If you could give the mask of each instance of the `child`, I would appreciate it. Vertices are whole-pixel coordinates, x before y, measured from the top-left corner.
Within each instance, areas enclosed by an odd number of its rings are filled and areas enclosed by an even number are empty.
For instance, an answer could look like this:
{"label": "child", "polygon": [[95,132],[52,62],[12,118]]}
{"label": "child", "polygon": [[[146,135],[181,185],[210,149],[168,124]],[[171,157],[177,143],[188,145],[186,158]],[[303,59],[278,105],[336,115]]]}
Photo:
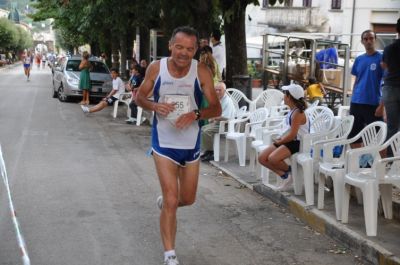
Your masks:
{"label": "child", "polygon": [[132,91],[132,99],[129,105],[129,106],[131,110],[131,117],[125,121],[129,124],[136,122],[137,112],[137,106],[135,102],[136,98],[136,94],[139,87],[142,82],[142,77],[140,73],[141,70],[139,65],[133,65],[131,69],[131,76],[128,82],[127,91]]}
{"label": "child", "polygon": [[281,87],[285,94],[284,99],[284,103],[290,108],[290,112],[287,115],[285,121],[285,127],[280,137],[274,140],[273,144],[265,149],[258,157],[259,163],[271,170],[283,179],[284,179],[284,183],[277,189],[282,190],[286,190],[292,182],[292,178],[290,174],[291,168],[284,161],[285,159],[298,152],[300,147],[300,142],[298,136],[309,132],[309,122],[304,112],[307,106],[307,104],[304,99],[304,91],[302,87],[295,84],[290,85]]}
{"label": "child", "polygon": [[312,103],[316,101],[317,100],[319,100],[318,106],[322,104],[324,99],[324,94],[325,96],[326,92],[323,85],[319,82],[313,77],[310,77],[309,80],[309,85],[307,89],[306,93],[308,97],[309,102]]}

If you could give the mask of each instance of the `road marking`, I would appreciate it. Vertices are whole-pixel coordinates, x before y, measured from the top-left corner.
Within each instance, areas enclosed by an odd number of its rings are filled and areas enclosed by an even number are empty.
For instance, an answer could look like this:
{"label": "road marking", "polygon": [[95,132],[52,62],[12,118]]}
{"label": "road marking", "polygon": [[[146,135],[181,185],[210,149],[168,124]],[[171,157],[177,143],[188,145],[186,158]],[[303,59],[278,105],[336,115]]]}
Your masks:
{"label": "road marking", "polygon": [[7,192],[9,203],[10,211],[14,226],[18,243],[20,248],[22,257],[23,265],[31,265],[30,261],[26,247],[25,241],[22,235],[17,217],[16,211],[15,211],[8,180],[5,164],[3,157],[1,146],[0,147],[0,172],[2,176]]}

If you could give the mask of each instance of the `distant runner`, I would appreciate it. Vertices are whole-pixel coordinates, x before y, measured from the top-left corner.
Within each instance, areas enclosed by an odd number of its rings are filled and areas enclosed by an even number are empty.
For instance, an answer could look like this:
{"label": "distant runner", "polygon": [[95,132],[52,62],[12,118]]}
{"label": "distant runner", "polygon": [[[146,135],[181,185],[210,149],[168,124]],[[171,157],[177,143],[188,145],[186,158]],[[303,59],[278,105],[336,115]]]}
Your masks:
{"label": "distant runner", "polygon": [[31,52],[29,51],[24,55],[23,62],[24,72],[27,78],[27,81],[29,81],[30,76],[30,72],[32,61]]}

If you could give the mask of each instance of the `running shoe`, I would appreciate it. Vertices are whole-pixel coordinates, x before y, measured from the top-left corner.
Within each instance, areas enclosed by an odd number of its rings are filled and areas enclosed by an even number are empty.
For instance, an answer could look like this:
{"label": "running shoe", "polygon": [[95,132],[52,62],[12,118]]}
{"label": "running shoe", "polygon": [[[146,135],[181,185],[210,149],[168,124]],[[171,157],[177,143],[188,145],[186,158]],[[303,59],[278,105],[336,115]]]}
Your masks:
{"label": "running shoe", "polygon": [[284,178],[282,185],[281,185],[276,189],[279,191],[288,191],[292,189],[293,187],[293,179],[291,174],[288,174],[288,176],[285,180]]}
{"label": "running shoe", "polygon": [[156,203],[159,209],[161,210],[163,206],[163,197],[160,195],[157,199]]}
{"label": "running shoe", "polygon": [[127,122],[125,123],[131,124],[136,122],[136,118],[131,118],[133,117],[130,118],[124,121]]}
{"label": "running shoe", "polygon": [[164,261],[163,265],[179,265],[179,262],[176,256],[171,256],[169,257]]}
{"label": "running shoe", "polygon": [[82,111],[85,113],[89,113],[90,111],[88,107],[83,105],[81,105]]}

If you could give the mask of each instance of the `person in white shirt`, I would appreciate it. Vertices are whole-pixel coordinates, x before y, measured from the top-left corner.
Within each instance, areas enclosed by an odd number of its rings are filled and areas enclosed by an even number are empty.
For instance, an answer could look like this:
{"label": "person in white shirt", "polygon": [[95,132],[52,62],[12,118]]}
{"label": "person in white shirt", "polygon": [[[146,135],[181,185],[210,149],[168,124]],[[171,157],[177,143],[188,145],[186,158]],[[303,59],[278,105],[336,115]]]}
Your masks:
{"label": "person in white shirt", "polygon": [[215,90],[220,102],[222,110],[222,114],[218,117],[210,118],[208,124],[202,127],[202,147],[203,153],[200,157],[203,162],[209,161],[214,159],[213,142],[214,134],[218,133],[220,121],[227,120],[234,118],[235,114],[235,107],[233,102],[231,98],[226,93],[226,85],[222,82],[218,82],[215,86]]}
{"label": "person in white shirt", "polygon": [[113,68],[111,70],[111,75],[113,80],[112,83],[112,88],[111,92],[96,105],[95,106],[90,108],[86,106],[82,105],[81,106],[83,112],[86,113],[90,113],[97,112],[103,109],[108,106],[112,106],[113,105],[115,101],[119,99],[120,94],[125,92],[125,85],[124,83],[119,76],[119,73],[117,69]]}
{"label": "person in white shirt", "polygon": [[213,57],[214,57],[218,65],[222,79],[223,77],[224,80],[226,63],[225,48],[220,41],[221,37],[221,32],[218,30],[214,30],[211,35],[211,40],[213,53]]}

